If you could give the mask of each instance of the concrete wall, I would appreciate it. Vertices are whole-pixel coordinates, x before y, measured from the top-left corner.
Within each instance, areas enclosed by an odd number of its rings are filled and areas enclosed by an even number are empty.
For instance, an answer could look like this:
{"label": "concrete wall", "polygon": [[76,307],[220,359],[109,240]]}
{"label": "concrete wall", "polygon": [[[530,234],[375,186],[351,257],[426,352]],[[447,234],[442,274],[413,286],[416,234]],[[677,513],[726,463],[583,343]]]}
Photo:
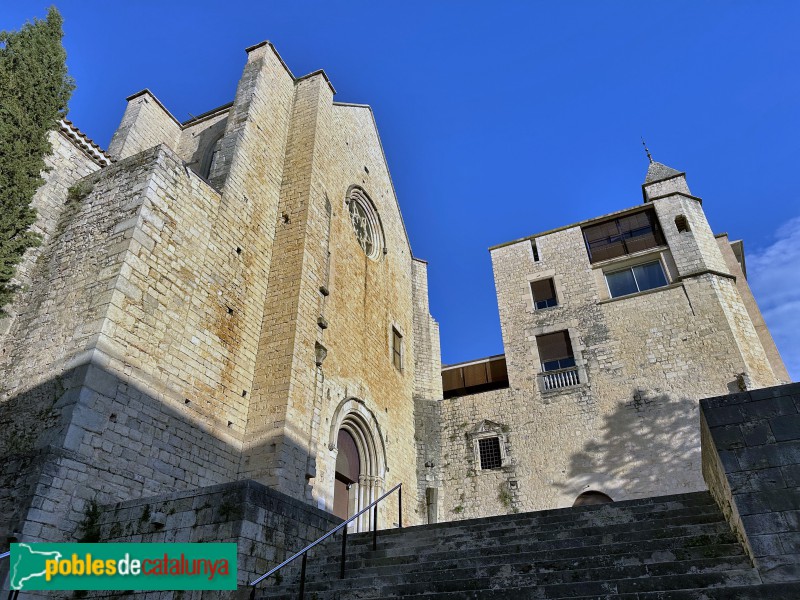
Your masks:
{"label": "concrete wall", "polygon": [[765,582],[800,581],[800,384],[790,384],[701,400],[703,439],[703,474],[710,490],[743,542]]}

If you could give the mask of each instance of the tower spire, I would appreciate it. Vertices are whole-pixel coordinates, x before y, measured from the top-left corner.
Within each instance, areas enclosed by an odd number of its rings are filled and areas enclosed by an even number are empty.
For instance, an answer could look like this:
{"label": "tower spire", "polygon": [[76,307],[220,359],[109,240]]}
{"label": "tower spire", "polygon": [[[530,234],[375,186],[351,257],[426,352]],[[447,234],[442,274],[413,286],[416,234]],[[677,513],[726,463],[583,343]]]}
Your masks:
{"label": "tower spire", "polygon": [[642,138],[642,143],[644,147],[645,151],[650,163],[652,164],[654,162],[650,152],[643,137]]}

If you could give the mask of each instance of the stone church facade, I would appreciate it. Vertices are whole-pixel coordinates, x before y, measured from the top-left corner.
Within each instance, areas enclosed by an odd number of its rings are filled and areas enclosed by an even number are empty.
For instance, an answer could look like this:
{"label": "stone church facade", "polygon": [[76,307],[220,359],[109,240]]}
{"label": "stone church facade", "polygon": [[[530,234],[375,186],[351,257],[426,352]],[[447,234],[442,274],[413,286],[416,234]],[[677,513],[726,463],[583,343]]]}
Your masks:
{"label": "stone church facade", "polygon": [[[51,169],[34,201],[44,244],[30,251],[17,277],[23,288],[2,325],[0,420],[4,464],[0,482],[0,528],[8,540],[65,541],[78,538],[90,523],[103,540],[168,541],[254,540],[251,549],[273,559],[325,530],[329,513],[350,514],[402,482],[405,522],[412,524],[569,505],[584,491],[603,493],[615,500],[701,489],[697,399],[738,389],[772,385],[789,379],[746,284],[741,246],[713,234],[683,175],[653,162],[647,176],[644,205],[491,249],[506,355],[445,369],[443,391],[438,328],[429,311],[426,263],[413,255],[371,111],[367,106],[337,103],[325,72],[295,78],[269,42],[247,48],[247,61],[233,102],[181,123],[147,90],[133,95],[106,153],[66,122],[52,135]],[[227,492],[255,512],[212,511]],[[381,526],[397,523],[397,496],[381,504]],[[281,535],[267,539],[253,532],[267,521]],[[259,572],[262,562],[244,562],[243,571]],[[196,533],[208,510],[208,528]]]}

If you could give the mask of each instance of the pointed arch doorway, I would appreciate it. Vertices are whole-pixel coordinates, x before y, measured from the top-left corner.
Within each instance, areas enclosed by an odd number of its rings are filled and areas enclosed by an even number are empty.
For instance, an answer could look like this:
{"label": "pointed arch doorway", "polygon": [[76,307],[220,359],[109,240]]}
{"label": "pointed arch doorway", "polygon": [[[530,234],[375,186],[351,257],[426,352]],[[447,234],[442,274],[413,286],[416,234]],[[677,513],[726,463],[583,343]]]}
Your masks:
{"label": "pointed arch doorway", "polygon": [[[378,424],[372,412],[366,408],[364,402],[354,398],[349,398],[342,402],[334,413],[331,426],[329,447],[333,452],[334,473],[333,494],[332,513],[342,518],[349,518],[368,506],[385,491],[385,475],[387,470],[385,448]],[[362,516],[352,522],[349,529],[354,532],[370,530],[373,516],[373,511],[367,511]]]}
{"label": "pointed arch doorway", "polygon": [[338,431],[337,444],[338,452],[336,458],[333,513],[344,520],[354,514],[357,497],[357,489],[361,468],[361,462],[356,442],[351,434],[343,428]]}

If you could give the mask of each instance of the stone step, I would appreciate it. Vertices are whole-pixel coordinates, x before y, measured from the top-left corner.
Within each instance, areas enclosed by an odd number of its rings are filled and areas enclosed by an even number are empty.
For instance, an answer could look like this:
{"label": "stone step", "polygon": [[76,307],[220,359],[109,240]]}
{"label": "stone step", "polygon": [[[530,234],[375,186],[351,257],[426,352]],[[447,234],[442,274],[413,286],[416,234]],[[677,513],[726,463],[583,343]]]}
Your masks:
{"label": "stone step", "polygon": [[[338,536],[316,549],[309,558],[305,589],[307,598],[315,600],[370,600],[407,598],[423,600],[551,598],[555,599],[624,598],[632,600],[693,600],[721,598],[800,598],[800,594],[785,595],[765,586],[708,493],[704,492],[602,505],[564,509],[380,531],[377,551],[371,551],[372,534],[366,532],[348,536],[347,578],[339,579],[341,540]],[[259,598],[296,598],[300,571],[296,569],[279,584],[267,582],[256,592]]]}
{"label": "stone step", "polygon": [[625,531],[610,530],[606,533],[544,540],[533,540],[528,536],[516,536],[512,538],[483,540],[481,544],[462,545],[453,547],[403,546],[380,548],[375,551],[368,549],[362,554],[366,558],[398,557],[411,554],[419,556],[421,560],[435,560],[458,552],[460,556],[464,556],[501,551],[505,553],[545,550],[559,550],[577,547],[590,547],[627,542],[649,542],[672,538],[696,538],[698,545],[707,545],[712,542],[709,536],[722,535],[726,534],[732,537],[729,526],[723,522],[714,522],[705,524],[684,525],[672,527]]}
{"label": "stone step", "polygon": [[[706,587],[700,588],[638,593],[616,593],[571,597],[571,600],[739,600],[797,600],[800,596],[800,584],[795,583],[787,584],[768,584],[711,588]],[[529,588],[519,588],[515,589],[483,590],[464,592],[407,595],[403,597],[412,600],[531,600],[545,598],[542,594]],[[396,596],[382,596],[374,600],[396,600]]]}
{"label": "stone step", "polygon": [[[417,548],[451,545],[476,544],[499,539],[507,540],[533,536],[539,541],[604,534],[611,530],[618,532],[661,529],[682,525],[703,524],[723,521],[718,509],[694,514],[688,513],[669,513],[659,518],[645,518],[638,520],[619,520],[615,522],[589,524],[585,523],[567,524],[563,523],[540,527],[521,525],[514,527],[510,525],[502,528],[493,528],[482,530],[463,530],[457,527],[438,536],[421,535],[409,530],[405,535],[383,536],[378,532],[378,548],[400,547]],[[372,536],[361,536],[354,540],[348,535],[348,551],[358,552],[365,548],[372,548]],[[341,537],[337,536],[329,545],[341,547]]]}
{"label": "stone step", "polygon": [[[462,549],[456,557],[450,552],[442,552],[431,555],[410,554],[399,556],[369,557],[349,558],[346,564],[346,571],[366,567],[392,566],[399,569],[406,565],[413,565],[454,560],[501,560],[534,562],[573,559],[589,559],[599,556],[631,556],[652,557],[654,553],[669,552],[679,560],[687,560],[698,556],[715,557],[727,557],[734,551],[741,555],[743,551],[734,535],[728,531],[724,533],[710,535],[703,537],[687,536],[635,542],[626,541],[599,545],[585,545],[568,548],[553,549],[549,547],[532,550],[521,547],[506,548],[504,552],[488,554],[481,549]],[[338,569],[340,564],[338,557],[323,556],[309,557],[308,572],[313,573],[319,571],[328,572],[332,569]],[[324,564],[317,567],[319,560]]]}
{"label": "stone step", "polygon": [[695,575],[728,571],[745,571],[751,568],[750,561],[743,556],[730,560],[708,559],[577,569],[568,568],[559,570],[537,568],[537,564],[515,564],[479,565],[445,569],[426,569],[412,574],[404,573],[384,573],[379,576],[361,571],[348,574],[345,579],[338,579],[337,573],[326,573],[325,577],[307,581],[306,589],[310,591],[331,591],[350,589],[372,588],[375,581],[380,581],[382,587],[401,585],[412,581],[416,584],[487,578],[511,587],[522,586],[538,586],[667,576],[681,574]]}
{"label": "stone step", "polygon": [[[439,537],[456,532],[504,531],[513,528],[552,530],[567,528],[651,520],[700,514],[720,514],[717,505],[682,506],[660,505],[658,510],[652,510],[647,506],[635,507],[639,510],[624,510],[607,504],[605,509],[570,516],[564,515],[543,518],[521,514],[515,520],[512,515],[502,520],[494,520],[490,522],[472,521],[467,523],[459,521],[451,523],[449,527],[433,529],[427,526],[418,526],[402,528],[380,529],[377,537],[388,539],[410,535],[417,537]],[[370,543],[372,538],[372,532],[349,533],[348,538],[355,543]]]}
{"label": "stone step", "polygon": [[[389,537],[410,532],[420,535],[428,535],[435,536],[453,529],[468,530],[486,530],[496,525],[500,527],[509,526],[535,526],[559,523],[571,523],[583,520],[590,521],[604,514],[615,515],[623,514],[628,516],[641,515],[656,515],[661,512],[697,509],[704,507],[718,512],[717,506],[708,492],[695,493],[625,501],[608,504],[566,508],[455,521],[410,527],[385,529],[379,531],[379,537]],[[347,536],[355,542],[371,540],[371,532],[360,532]]]}
{"label": "stone step", "polygon": [[[525,579],[520,576],[504,579],[485,576],[443,580],[397,583],[369,580],[368,585],[360,586],[353,582],[344,581],[324,584],[306,583],[306,594],[319,600],[338,600],[392,598],[405,598],[424,595],[429,598],[431,594],[459,593],[461,598],[491,590],[502,589],[507,595],[499,597],[519,599],[532,598],[572,598],[586,596],[594,597],[612,594],[637,594],[643,592],[697,589],[718,586],[746,586],[760,583],[760,578],[754,569],[739,569],[712,573],[644,576],[639,577],[549,584],[540,582],[534,578]],[[292,589],[277,588],[262,592],[262,598],[291,597]]]}
{"label": "stone step", "polygon": [[[430,571],[464,568],[476,568],[506,565],[514,569],[522,566],[539,573],[600,568],[666,564],[677,562],[694,562],[699,569],[721,564],[732,565],[728,568],[745,568],[749,566],[749,561],[740,545],[736,544],[690,548],[682,552],[659,551],[646,553],[634,552],[615,554],[592,555],[570,558],[556,558],[542,557],[531,553],[497,554],[469,558],[453,557],[437,561],[403,562],[391,561],[387,564],[374,565],[372,561],[347,562],[346,573],[348,578],[365,577],[382,577],[397,574],[413,575]],[[339,574],[340,563],[311,569],[313,563],[309,562],[307,573],[309,578],[319,578],[333,573]]]}

